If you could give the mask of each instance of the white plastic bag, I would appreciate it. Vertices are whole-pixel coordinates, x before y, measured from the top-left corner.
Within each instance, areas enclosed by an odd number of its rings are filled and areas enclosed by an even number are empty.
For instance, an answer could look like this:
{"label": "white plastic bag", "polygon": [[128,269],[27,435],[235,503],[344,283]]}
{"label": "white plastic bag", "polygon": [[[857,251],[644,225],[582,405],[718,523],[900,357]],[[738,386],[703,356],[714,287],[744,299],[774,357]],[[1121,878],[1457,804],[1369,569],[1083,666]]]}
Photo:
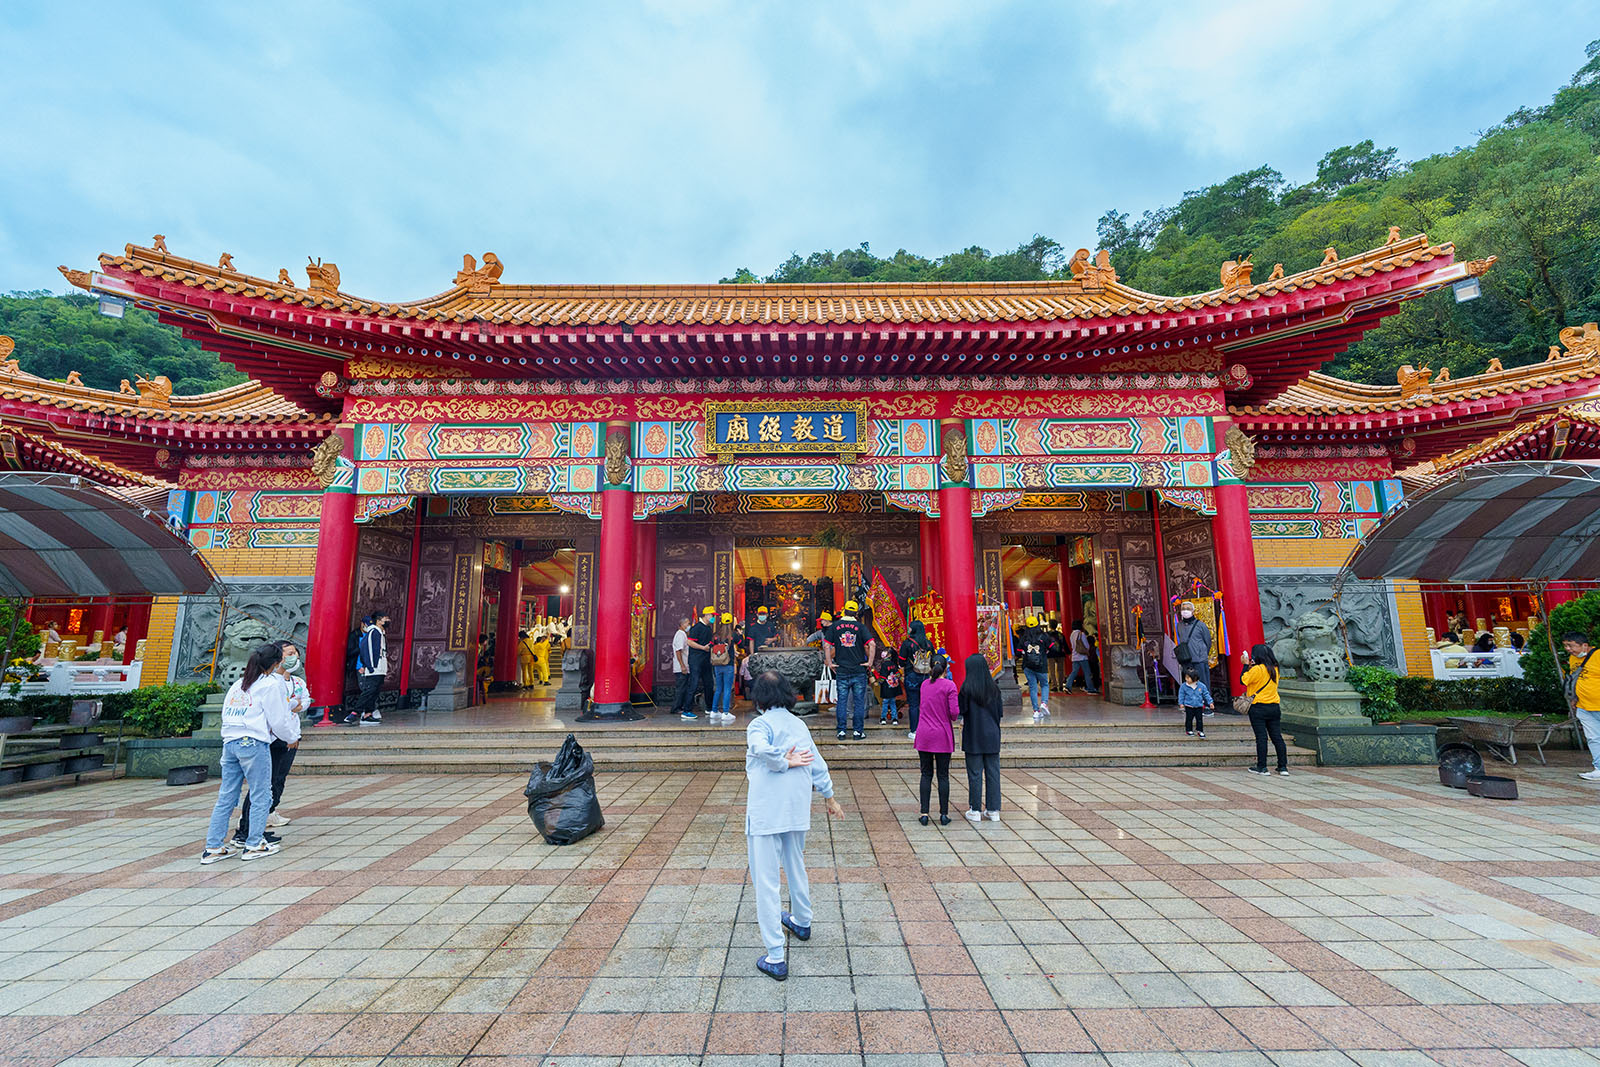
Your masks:
{"label": "white plastic bag", "polygon": [[835,704],[837,700],[837,693],[836,682],[830,669],[825,665],[821,676],[814,685],[814,702],[819,705],[826,704]]}

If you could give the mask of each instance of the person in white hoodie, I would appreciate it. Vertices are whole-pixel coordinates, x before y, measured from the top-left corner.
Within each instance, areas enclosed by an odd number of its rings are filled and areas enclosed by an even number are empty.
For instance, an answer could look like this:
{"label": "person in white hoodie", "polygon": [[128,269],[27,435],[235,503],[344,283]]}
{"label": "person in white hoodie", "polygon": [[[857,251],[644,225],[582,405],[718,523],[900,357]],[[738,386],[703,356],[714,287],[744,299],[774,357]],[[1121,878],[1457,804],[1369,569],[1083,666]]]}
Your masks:
{"label": "person in white hoodie", "polygon": [[[203,866],[238,854],[247,861],[276,853],[281,846],[262,839],[271,803],[272,762],[269,747],[274,738],[292,744],[300,740],[300,722],[290,710],[287,688],[272,676],[282,660],[282,647],[275,642],[258,646],[249,658],[241,678],[232,685],[224,698],[221,729],[223,743],[219,796],[210,819],[205,848],[199,860]],[[244,783],[249,782],[252,808],[249,837],[242,850],[226,837],[230,819]]]}

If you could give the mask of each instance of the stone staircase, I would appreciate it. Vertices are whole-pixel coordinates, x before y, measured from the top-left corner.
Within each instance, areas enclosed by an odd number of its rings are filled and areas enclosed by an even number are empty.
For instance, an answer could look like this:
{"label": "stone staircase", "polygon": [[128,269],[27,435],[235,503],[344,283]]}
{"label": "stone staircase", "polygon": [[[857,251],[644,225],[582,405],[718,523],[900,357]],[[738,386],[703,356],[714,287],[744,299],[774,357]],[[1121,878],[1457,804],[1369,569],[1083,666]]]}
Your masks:
{"label": "stone staircase", "polygon": [[[294,767],[296,774],[525,774],[536,760],[553,758],[569,728],[557,725],[463,728],[390,723],[377,727],[307,730]],[[1064,715],[1040,726],[1025,720],[1005,730],[1003,764],[1020,768],[1189,767],[1248,766],[1254,763],[1254,740],[1247,721],[1221,714],[1208,722],[1207,739],[1188,738],[1177,724],[1138,722],[1071,722]],[[665,718],[616,725],[577,724],[570,728],[601,771],[743,770],[745,715],[727,726],[683,723]],[[807,719],[830,769],[903,769],[917,760],[904,730],[868,723],[866,740],[836,741],[831,713]],[[1290,763],[1302,766],[1315,765],[1314,752],[1290,745]]]}

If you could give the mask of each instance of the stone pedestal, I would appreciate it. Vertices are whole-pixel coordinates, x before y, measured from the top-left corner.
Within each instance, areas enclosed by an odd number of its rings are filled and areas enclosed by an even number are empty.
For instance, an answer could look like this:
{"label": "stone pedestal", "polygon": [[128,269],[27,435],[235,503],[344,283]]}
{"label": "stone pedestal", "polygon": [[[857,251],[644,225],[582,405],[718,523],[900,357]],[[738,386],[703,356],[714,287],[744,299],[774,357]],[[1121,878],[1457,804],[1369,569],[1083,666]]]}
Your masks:
{"label": "stone pedestal", "polygon": [[437,658],[434,665],[438,675],[437,684],[427,693],[424,704],[428,712],[453,712],[470,704],[472,697],[472,678],[467,669],[467,656],[460,652],[446,652]]}
{"label": "stone pedestal", "polygon": [[1431,764],[1436,762],[1437,728],[1427,724],[1375,724],[1360,713],[1361,695],[1346,682],[1285,678],[1279,684],[1283,729],[1299,746],[1316,749],[1320,766],[1342,766],[1389,764]]}
{"label": "stone pedestal", "polygon": [[1104,679],[1104,688],[1105,699],[1112,703],[1128,706],[1143,705],[1147,692],[1145,682],[1140,673],[1140,654],[1138,648],[1120,646],[1109,649],[1110,671]]}
{"label": "stone pedestal", "polygon": [[1317,681],[1308,679],[1287,677],[1280,680],[1279,687],[1284,729],[1299,728],[1319,728],[1325,726],[1371,726],[1370,720],[1361,714],[1361,699],[1359,693],[1345,681]]}
{"label": "stone pedestal", "polygon": [[563,654],[561,662],[561,680],[554,699],[554,709],[557,713],[581,711],[586,695],[581,691],[580,678],[579,649],[568,649]]}
{"label": "stone pedestal", "polygon": [[1002,696],[1002,707],[1006,715],[1019,714],[1026,709],[1027,699],[1022,688],[1018,683],[1014,664],[1006,663],[997,680],[997,684]]}

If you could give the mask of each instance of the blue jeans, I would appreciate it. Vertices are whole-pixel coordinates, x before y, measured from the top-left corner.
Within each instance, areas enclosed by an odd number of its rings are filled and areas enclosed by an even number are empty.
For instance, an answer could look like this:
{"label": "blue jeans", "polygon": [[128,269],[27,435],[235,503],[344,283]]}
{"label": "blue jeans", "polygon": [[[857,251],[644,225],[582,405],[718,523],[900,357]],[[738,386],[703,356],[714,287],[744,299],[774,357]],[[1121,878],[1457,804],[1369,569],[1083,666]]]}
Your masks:
{"label": "blue jeans", "polygon": [[1024,667],[1023,672],[1029,689],[1030,699],[1033,710],[1048,709],[1048,697],[1049,689],[1047,669],[1032,669]]}
{"label": "blue jeans", "polygon": [[1089,662],[1086,658],[1082,660],[1073,660],[1063,688],[1070,693],[1074,680],[1081,676],[1085,691],[1091,693],[1097,692],[1091,685],[1091,676],[1089,672]]}
{"label": "blue jeans", "polygon": [[731,711],[732,692],[735,669],[731,663],[727,665],[713,665],[715,703],[713,711],[726,713]]}
{"label": "blue jeans", "polygon": [[262,845],[262,835],[271,806],[272,780],[272,762],[268,743],[251,738],[237,738],[225,741],[221,762],[221,784],[207,832],[206,847],[214,850],[222,845],[227,834],[232,813],[238,802],[243,784],[248,783],[251,803],[249,836],[246,843],[248,848]]}
{"label": "blue jeans", "polygon": [[920,715],[920,693],[921,683],[913,685],[908,683],[905,690],[906,694],[908,719],[910,732],[915,733]]}
{"label": "blue jeans", "polygon": [[881,719],[891,719],[897,723],[899,719],[899,712],[895,697],[891,696],[886,696],[882,698]]}
{"label": "blue jeans", "polygon": [[[867,696],[867,680],[865,674],[851,677],[841,677],[837,679],[837,694],[836,711],[837,731],[843,731],[851,727],[855,732],[862,732],[864,728]],[[853,720],[850,716],[853,708]]]}

